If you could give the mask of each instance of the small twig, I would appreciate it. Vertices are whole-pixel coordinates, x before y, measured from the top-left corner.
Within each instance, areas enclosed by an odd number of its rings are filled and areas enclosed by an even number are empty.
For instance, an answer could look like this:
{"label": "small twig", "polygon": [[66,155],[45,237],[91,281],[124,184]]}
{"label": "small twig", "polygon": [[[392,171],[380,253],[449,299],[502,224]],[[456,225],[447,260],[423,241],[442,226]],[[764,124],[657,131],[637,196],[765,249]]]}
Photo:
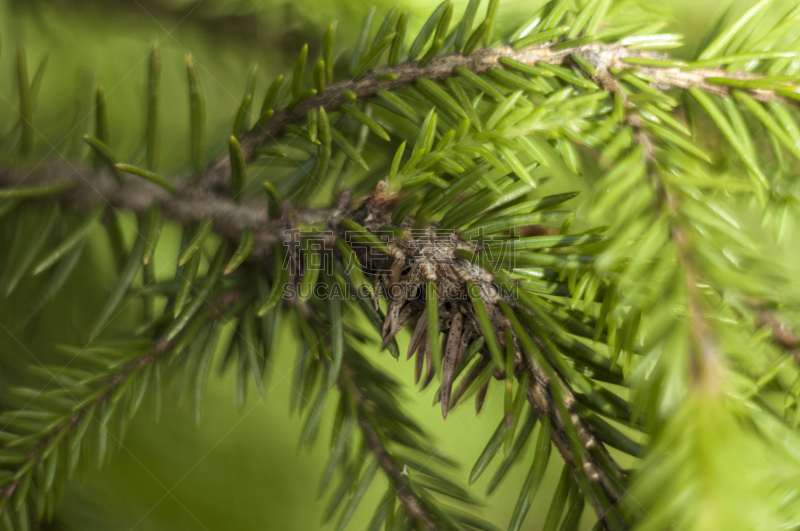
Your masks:
{"label": "small twig", "polygon": [[383,470],[394,489],[397,497],[405,507],[410,517],[414,520],[421,523],[426,531],[436,531],[435,523],[425,506],[424,501],[419,499],[409,486],[407,478],[383,445],[381,438],[365,415],[369,406],[368,402],[356,384],[349,368],[343,366],[339,380],[340,385],[348,387],[351,391],[355,401],[358,414],[358,424],[366,439],[367,444],[374,456],[378,465]]}
{"label": "small twig", "polygon": [[[565,388],[565,406],[571,416],[565,420],[556,405],[555,399],[549,387],[550,383],[542,369],[531,361],[525,365],[517,364],[517,371],[528,371],[531,375],[531,384],[528,394],[528,400],[539,420],[548,416],[551,420],[551,439],[564,461],[573,467],[575,476],[580,473],[577,469],[581,468],[591,482],[599,483],[609,499],[611,507],[620,522],[625,522],[619,511],[618,505],[623,493],[617,492],[614,484],[590,452],[602,452],[608,462],[613,463],[620,478],[624,475],[623,471],[611,456],[606,447],[577,413],[572,409],[576,401],[570,390]],[[582,463],[575,463],[573,454],[568,438],[567,422],[572,423],[585,451]],[[592,492],[584,492],[587,499],[599,520],[604,523],[605,528],[611,528],[607,523],[608,513]]]}
{"label": "small twig", "polygon": [[768,326],[772,333],[772,342],[786,353],[792,356],[796,363],[800,364],[800,348],[797,347],[800,342],[800,337],[789,324],[777,317],[773,312],[766,310],[759,310],[756,314],[756,322],[759,327]]}
{"label": "small twig", "polygon": [[[104,391],[82,405],[78,410],[51,429],[48,434],[41,438],[26,455],[25,460],[17,467],[18,471],[33,459],[34,465],[29,467],[30,471],[34,470],[37,464],[43,460],[41,453],[63,430],[67,430],[74,426],[91,413],[93,407],[109,399],[113,394],[134,372],[158,361],[183,337],[179,336],[170,341],[163,337],[157,338],[147,353],[126,363],[120,367],[119,371],[107,378]],[[9,501],[17,490],[24,480],[24,473],[20,477],[8,483],[0,492],[0,514],[8,509]],[[234,303],[239,297],[239,293],[231,292],[222,295],[211,305],[217,315],[223,310]]]}

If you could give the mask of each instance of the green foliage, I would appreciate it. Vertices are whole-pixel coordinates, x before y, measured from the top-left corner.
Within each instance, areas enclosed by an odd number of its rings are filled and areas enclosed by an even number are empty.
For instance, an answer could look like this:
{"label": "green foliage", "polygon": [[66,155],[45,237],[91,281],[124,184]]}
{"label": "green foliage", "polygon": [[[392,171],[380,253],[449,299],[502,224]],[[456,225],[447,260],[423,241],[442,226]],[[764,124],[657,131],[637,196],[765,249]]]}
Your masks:
{"label": "green foliage", "polygon": [[[319,444],[324,407],[336,402],[328,466],[321,476],[320,495],[331,490],[325,517],[344,530],[380,472],[390,486],[374,513],[369,529],[495,529],[468,511],[476,501],[402,406],[401,385],[370,360],[384,349],[399,359],[398,333],[412,329],[407,354],[422,390],[432,385],[444,416],[473,395],[479,412],[490,388],[501,387],[505,404],[497,427],[466,479],[473,484],[501,454],[487,489],[490,495],[515,466],[528,470],[507,527],[521,530],[551,460],[564,464],[544,522],[545,529],[574,529],[589,504],[600,528],[771,529],[797,526],[797,435],[796,290],[749,218],[759,217],[782,247],[798,209],[796,173],[800,157],[796,44],[800,10],[794,9],[767,25],[768,0],[714,26],[693,58],[675,59],[659,52],[680,46],[680,36],[661,32],[661,17],[636,0],[551,0],[517,31],[501,36],[498,2],[471,0],[459,20],[449,0],[436,7],[415,36],[408,32],[409,13],[395,6],[377,25],[375,8],[368,11],[351,54],[343,56],[332,24],[318,47],[303,45],[289,73],[269,83],[256,124],[250,128],[258,74],[253,66],[220,146],[209,143],[201,69],[186,55],[189,159],[177,176],[158,175],[161,56],[157,44],[149,52],[142,151],[114,153],[103,88],[96,90],[94,135],[85,135],[95,169],[76,179],[73,162],[51,161],[27,183],[15,154],[0,165],[0,287],[6,297],[20,287],[35,293],[14,328],[31,330],[73,272],[89,238],[103,232],[120,258],[114,284],[91,325],[87,348],[63,347],[70,358],[63,366],[30,368],[33,377],[52,377],[57,387],[18,386],[0,432],[0,518],[7,529],[28,529],[53,518],[58,494],[85,461],[103,463],[146,397],[171,383],[200,420],[215,353],[235,373],[237,403],[243,408],[251,383],[263,395],[265,377],[281,349],[282,327],[293,330],[301,343],[293,362],[291,409],[305,416],[299,445]],[[17,51],[20,125],[5,140],[23,158],[46,152],[33,141],[33,107],[42,73],[30,80],[23,46]],[[164,218],[181,226],[181,244],[168,279],[153,270]],[[139,221],[131,246],[119,236],[120,209],[132,211]],[[578,189],[551,194],[543,184],[561,175]],[[135,324],[123,327],[117,318],[125,306]],[[744,485],[758,493],[745,504],[741,499]]]}

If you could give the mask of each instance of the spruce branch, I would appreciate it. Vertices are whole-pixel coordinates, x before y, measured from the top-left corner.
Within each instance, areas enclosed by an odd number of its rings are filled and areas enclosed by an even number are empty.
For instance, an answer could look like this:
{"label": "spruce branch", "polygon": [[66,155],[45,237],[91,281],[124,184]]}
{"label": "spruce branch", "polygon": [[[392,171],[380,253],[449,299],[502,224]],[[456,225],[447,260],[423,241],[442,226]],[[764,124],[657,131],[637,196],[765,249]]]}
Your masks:
{"label": "spruce branch", "polygon": [[[647,178],[649,178],[655,189],[652,218],[654,223],[658,223],[658,212],[664,212],[669,219],[667,231],[670,239],[677,249],[677,256],[685,277],[690,332],[692,336],[692,361],[693,379],[697,385],[718,385],[719,355],[715,349],[715,342],[706,322],[704,306],[705,302],[700,296],[698,285],[703,280],[693,258],[695,252],[683,226],[684,221],[680,212],[681,206],[679,197],[660,176],[658,168],[659,160],[657,150],[663,142],[654,136],[646,127],[640,110],[633,105],[612,73],[613,68],[601,61],[595,61],[596,74],[592,77],[608,91],[621,97],[626,112],[625,121],[634,131],[633,137],[635,144],[643,148],[641,156]],[[670,70],[679,77],[683,74],[688,75],[681,81],[670,86],[686,89],[700,89],[719,96],[729,96],[729,86],[719,90],[711,90],[709,84],[704,81],[702,75],[709,74],[708,70],[685,72],[676,67]],[[769,95],[752,93],[754,97],[767,101],[778,96],[776,92]],[[658,77],[654,72],[647,72],[656,84],[669,85],[663,81],[657,81]],[[718,68],[715,74],[706,76],[719,79],[720,72]],[[661,75],[669,75],[664,70]]]}
{"label": "spruce branch", "polygon": [[[9,438],[11,431],[4,432],[5,452],[17,452],[20,447],[31,447],[10,471],[12,479],[5,484],[0,491],[0,516],[9,511],[14,502],[18,511],[28,501],[15,496],[23,486],[26,492],[30,489],[33,478],[41,464],[46,460],[50,460],[49,469],[65,468],[67,464],[59,463],[58,446],[71,446],[70,454],[80,450],[89,423],[98,422],[100,430],[111,429],[108,418],[115,408],[128,407],[128,415],[133,415],[141,403],[146,384],[139,384],[141,391],[124,399],[120,393],[130,390],[135,380],[150,377],[143,376],[143,372],[172,352],[183,339],[183,334],[172,338],[158,336],[143,354],[111,368],[105,376],[100,386],[96,386],[83,398],[78,395],[87,391],[81,386],[71,389],[57,379],[58,375],[51,377],[57,380],[66,399],[74,402],[65,416],[57,422],[48,424],[43,432],[30,434],[24,433]],[[204,303],[214,317],[218,318],[240,298],[240,294],[230,291]],[[15,418],[37,410],[36,401],[50,394],[46,390],[41,390],[28,400],[28,404],[18,412],[7,412],[6,429],[15,430]],[[50,486],[38,485],[43,495],[48,495]],[[81,432],[77,438],[70,440],[70,433]],[[52,412],[50,408],[45,405],[40,412]],[[57,472],[52,472],[48,481],[52,482]],[[65,477],[68,473],[60,472],[59,477]]]}
{"label": "spruce branch", "polygon": [[[633,48],[622,44],[597,42],[575,46],[559,45],[522,48],[518,50],[511,46],[482,48],[469,55],[457,53],[438,56],[425,65],[412,59],[394,66],[385,66],[370,72],[358,79],[347,79],[327,86],[324,92],[306,98],[290,109],[279,110],[264,123],[243,136],[241,144],[245,162],[253,159],[259,146],[277,140],[285,134],[284,126],[305,121],[310,111],[321,107],[329,113],[354,100],[369,100],[381,91],[394,91],[414,85],[421,79],[440,81],[458,75],[457,69],[461,68],[478,75],[483,74],[494,68],[509,69],[504,59],[534,67],[543,63],[558,66],[575,64],[574,57],[582,58],[598,71],[604,72],[635,71],[647,78],[650,84],[663,90],[671,88],[688,89],[695,88],[716,96],[726,96],[739,87],[760,102],[787,101],[791,94],[800,94],[800,88],[793,82],[780,82],[780,89],[765,88],[761,80],[770,81],[769,75],[744,72],[731,72],[722,68],[691,68],[691,64],[672,60],[665,54]],[[226,189],[230,173],[229,156],[223,155],[208,167],[202,179],[206,186]],[[603,80],[614,79],[605,76]]]}
{"label": "spruce branch", "polygon": [[[753,52],[733,37],[758,11],[750,11],[730,28],[720,28],[694,63],[673,60],[667,55],[638,49],[672,44],[674,36],[637,35],[651,29],[640,21],[621,32],[598,31],[611,2],[588,2],[573,13],[571,0],[553,0],[513,44],[478,48],[492,41],[496,3],[491,4],[484,21],[472,32],[475,0],[457,31],[448,33],[453,7],[446,1],[437,8],[401,63],[407,17],[392,10],[372,40],[372,15],[368,15],[351,61],[351,79],[333,82],[333,28],[314,71],[314,89],[305,84],[309,48],[303,46],[290,81],[291,96],[281,91],[281,76],[270,87],[257,125],[247,134],[255,80],[251,73],[225,154],[204,170],[205,103],[198,72],[189,56],[192,164],[198,180],[168,179],[118,160],[108,144],[104,94],[99,90],[96,136],[84,138],[95,152],[96,169],[45,165],[32,174],[0,164],[0,215],[19,207],[7,268],[15,279],[29,270],[40,249],[46,248],[48,229],[35,250],[24,248],[26,209],[56,199],[92,213],[45,258],[43,270],[57,263],[50,297],[69,274],[89,233],[99,225],[104,203],[136,213],[146,224],[130,253],[120,253],[121,274],[101,314],[101,326],[130,290],[141,267],[146,300],[155,294],[168,302],[160,317],[148,311],[144,328],[168,331],[142,359],[145,368],[163,354],[164,344],[184,338],[205,354],[186,357],[183,388],[198,365],[206,368],[217,345],[216,324],[204,330],[209,310],[197,313],[209,296],[234,289],[243,293],[224,313],[236,319],[236,340],[225,351],[224,366],[236,360],[239,404],[251,374],[262,391],[265,368],[287,317],[302,336],[291,403],[303,410],[316,392],[300,443],[311,443],[330,389],[339,384],[335,440],[346,417],[361,429],[364,447],[387,476],[391,491],[386,498],[401,500],[401,512],[426,530],[463,528],[467,519],[450,515],[431,494],[406,473],[396,449],[427,451],[416,426],[398,407],[399,386],[371,367],[354,347],[369,339],[342,309],[357,308],[397,358],[396,334],[412,329],[408,358],[416,356],[416,379],[422,388],[442,379],[435,397],[446,419],[448,410],[475,394],[477,411],[496,380],[504,387],[504,413],[496,431],[470,474],[476,480],[505,443],[511,450],[492,479],[490,492],[517,462],[537,419],[539,423],[538,447],[509,528],[519,530],[545,471],[553,443],[565,463],[563,496],[554,498],[553,519],[557,523],[570,496],[566,523],[578,519],[585,499],[607,530],[637,526],[639,516],[620,507],[630,487],[629,472],[618,465],[609,448],[639,457],[641,448],[603,418],[632,427],[655,440],[646,440],[649,463],[668,453],[681,437],[673,429],[696,421],[708,395],[722,399],[727,367],[718,313],[711,305],[706,286],[721,294],[729,291],[776,303],[779,282],[749,282],[751,277],[776,279],[753,266],[732,215],[718,215],[737,230],[728,232],[714,215],[713,157],[698,145],[693,109],[666,94],[672,88],[694,98],[721,133],[720,152],[731,149],[749,179],[737,179],[740,168],[731,169],[730,190],[737,197],[753,192],[761,209],[779,201],[790,204],[789,186],[783,180],[791,164],[779,163],[775,172],[765,170],[742,111],[762,124],[777,160],[787,151],[800,161],[800,132],[788,105],[798,98],[790,53],[772,51],[774,42],[761,39]],[[539,177],[554,157],[578,176],[588,152],[598,157],[603,176],[591,207],[613,221],[607,231],[592,228],[600,213],[577,233],[571,228],[577,207],[559,207],[574,198],[577,192],[542,196]],[[362,473],[363,452],[353,460],[334,450],[324,487],[337,469],[345,472],[328,515],[355,489],[339,522],[344,527],[374,475],[375,466]],[[184,228],[175,279],[157,283],[148,265],[159,236],[161,215]],[[262,156],[285,158],[290,151],[296,167],[287,174],[278,171],[263,183],[267,201],[254,200],[246,166]],[[353,184],[354,164],[368,170],[369,136],[401,142],[390,162]],[[39,468],[39,456],[63,431],[89,417],[92,405],[65,418],[34,446],[29,467]],[[781,348],[796,357],[796,337],[774,315],[757,314]],[[218,247],[204,280],[195,278],[211,232],[240,245],[229,254],[227,241]],[[29,122],[33,102],[23,53],[18,53],[21,109]],[[126,364],[100,392],[100,404],[128,383],[140,366]],[[776,441],[793,440],[788,423],[767,425],[762,418],[746,417]],[[372,286],[373,302],[342,300],[332,294],[342,287]],[[148,113],[156,113],[159,77],[157,50],[152,50]],[[148,114],[147,168],[155,167],[156,117]],[[304,207],[318,191],[338,195],[323,208]],[[621,399],[604,386],[630,387],[632,396]],[[794,413],[800,386],[790,393],[785,415]],[[457,500],[470,500],[450,483],[444,494]],[[681,489],[649,489],[650,500]],[[686,353],[667,341],[688,338]],[[376,122],[371,103],[387,103]],[[306,245],[319,230],[325,231],[317,247]],[[26,484],[15,479],[7,500]],[[373,521],[391,518],[383,506]],[[525,406],[533,411],[520,429]],[[389,49],[389,66],[378,66]],[[288,233],[299,235],[300,242],[288,241]]]}
{"label": "spruce branch", "polygon": [[174,343],[166,340],[166,338],[160,338],[154,341],[152,348],[146,354],[131,361],[122,366],[120,371],[108,378],[102,392],[79,404],[76,411],[56,425],[39,439],[25,457],[24,461],[19,464],[14,475],[15,479],[5,485],[0,493],[0,514],[7,510],[12,498],[26,478],[26,471],[31,471],[44,459],[43,450],[49,446],[51,442],[60,440],[68,430],[72,429],[86,417],[92,415],[93,408],[109,400],[113,394],[134,372],[154,363],[167,353]]}
{"label": "spruce branch", "polygon": [[[705,264],[697,257],[706,257],[717,250],[700,249],[699,245],[710,244],[703,225],[706,220],[699,217],[697,211],[683,212],[684,202],[691,201],[691,193],[669,182],[668,173],[686,171],[686,167],[679,164],[672,165],[667,155],[676,149],[667,135],[647,126],[648,119],[644,115],[647,111],[633,104],[626,91],[609,70],[599,68],[592,77],[609,92],[616,94],[625,111],[624,119],[627,126],[633,131],[631,157],[641,169],[639,175],[641,189],[648,190],[647,202],[652,208],[636,211],[639,220],[648,220],[657,231],[665,229],[667,237],[659,243],[674,246],[678,277],[682,279],[688,333],[689,385],[689,404],[699,404],[710,395],[715,401],[725,396],[724,353],[719,347],[722,341],[708,321],[714,316],[702,286],[710,286],[721,293],[741,291],[741,287],[731,283],[720,282],[709,262],[718,267],[716,262],[706,259]],[[728,92],[705,91],[724,99],[727,113],[719,112],[710,98],[699,93],[703,87],[686,87],[708,113],[733,146],[735,152],[744,164],[754,182],[753,187],[762,205],[770,187],[775,185],[777,178],[766,178],[755,165],[749,151],[754,148],[744,140],[738,140],[749,134]],[[788,352],[792,352],[791,342],[797,339],[773,319],[768,321],[762,314],[757,317],[760,325],[771,326],[773,340]],[[675,429],[671,426],[654,431],[655,442],[666,438],[674,446]],[[651,454],[643,467],[646,473],[651,472],[658,459]],[[656,498],[663,506],[671,503],[668,494],[662,497],[650,491],[651,501]],[[632,483],[637,493],[652,488],[653,479],[648,486],[637,486],[639,477]],[[647,346],[647,352],[657,352],[658,343]],[[669,327],[678,331],[681,325],[675,320]],[[749,108],[756,113],[760,107],[751,103]],[[650,230],[647,234],[651,240],[659,241]],[[723,81],[733,87],[746,85]],[[676,122],[672,126],[679,130],[683,125]],[[654,312],[645,305],[645,314]],[[623,270],[635,268],[623,264]],[[693,155],[702,159],[702,153],[698,152]],[[763,384],[761,379],[755,388]],[[684,426],[678,420],[676,426]],[[629,224],[636,221],[628,218]],[[657,376],[651,382],[659,381]],[[688,153],[692,148],[684,148]],[[738,92],[732,94],[739,98]]]}
{"label": "spruce branch", "polygon": [[[303,210],[291,215],[286,204],[280,219],[269,220],[265,203],[249,201],[235,203],[213,192],[193,191],[194,183],[177,184],[180,194],[171,194],[154,184],[146,181],[127,181],[121,186],[104,172],[80,171],[64,175],[55,168],[49,168],[41,174],[29,177],[24,172],[7,169],[0,173],[4,185],[13,187],[24,181],[37,187],[71,181],[71,188],[60,196],[66,201],[87,208],[103,199],[118,208],[129,209],[143,216],[153,204],[158,204],[167,217],[182,224],[199,221],[212,215],[215,231],[221,236],[236,240],[244,228],[255,229],[254,256],[266,258],[275,247],[283,242],[283,232],[294,227],[291,223],[301,220],[310,225],[323,222],[335,229],[335,237],[344,239],[348,226],[340,224],[343,219],[363,224],[374,235],[380,235],[380,227],[391,223],[391,213],[385,213],[385,203],[378,208],[370,201],[352,211],[348,202],[350,195],[345,193],[335,210]],[[572,407],[576,400],[568,393],[560,399],[554,398],[549,385],[564,386],[559,376],[546,377],[530,363],[516,345],[514,374],[532,371],[534,383],[527,395],[539,418],[550,417],[553,427],[551,437],[565,461],[573,465],[576,477],[586,477],[587,498],[598,516],[610,530],[622,522],[617,506],[619,498],[618,486],[623,474],[593,431]],[[477,282],[491,305],[493,334],[502,334],[502,318],[496,306],[496,290],[491,286],[495,278],[488,270],[468,259],[458,257],[459,252],[473,256],[481,250],[473,241],[455,238],[447,242],[428,243],[407,236],[387,240],[389,254],[386,263],[363,260],[366,276],[375,279],[375,291],[399,281],[408,286],[420,286],[431,280],[436,281],[437,291],[450,292],[454,289],[467,293],[465,282]],[[429,525],[430,517],[411,491],[398,487],[398,495],[413,517]],[[376,458],[389,477],[396,479],[397,471],[380,446],[373,447]],[[388,313],[383,327],[395,334],[400,330],[399,311]],[[569,439],[577,434],[585,452],[576,463]],[[484,333],[473,316],[467,318],[471,336],[476,338]],[[454,257],[455,262],[442,265],[425,258],[433,255]],[[453,312],[441,312],[439,327],[446,332],[450,329],[449,319]],[[402,271],[410,268],[413,273],[392,278],[378,272],[382,270]],[[407,313],[406,321],[424,319],[417,304],[415,312]],[[408,232],[414,225],[414,219],[409,219],[403,225]],[[517,302],[507,296],[502,300],[517,308]],[[601,491],[593,490],[590,484],[600,484]],[[562,400],[567,409],[560,408],[555,400]],[[614,525],[605,522],[613,513]],[[378,435],[367,431],[370,441]],[[598,458],[612,467],[600,465]],[[485,348],[482,355],[491,356]],[[358,423],[365,429],[363,418]],[[546,348],[539,340],[538,348]]]}

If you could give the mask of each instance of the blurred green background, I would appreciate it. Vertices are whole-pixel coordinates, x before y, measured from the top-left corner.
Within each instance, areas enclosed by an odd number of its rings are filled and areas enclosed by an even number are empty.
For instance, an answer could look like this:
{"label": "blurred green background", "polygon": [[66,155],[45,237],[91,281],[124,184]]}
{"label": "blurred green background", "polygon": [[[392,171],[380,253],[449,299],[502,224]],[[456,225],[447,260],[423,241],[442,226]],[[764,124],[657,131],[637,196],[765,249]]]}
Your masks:
{"label": "blurred green background", "polygon": [[[19,42],[25,45],[32,74],[47,55],[48,66],[41,85],[36,112],[37,144],[54,159],[87,156],[80,138],[93,123],[91,88],[101,84],[106,90],[113,150],[122,156],[134,156],[141,148],[144,126],[144,88],[149,48],[158,40],[162,51],[162,172],[181,171],[189,157],[188,118],[184,57],[190,51],[198,67],[208,106],[209,160],[222,150],[244,90],[247,71],[256,62],[259,67],[258,101],[272,78],[290,68],[296,52],[306,42],[316,51],[327,24],[338,20],[341,41],[352,44],[362,16],[372,3],[365,0],[330,2],[319,0],[0,0],[0,34],[4,43],[0,61],[0,136],[12,131],[17,120],[14,49]],[[202,422],[195,427],[189,407],[169,397],[157,424],[145,407],[106,467],[90,466],[65,490],[53,530],[311,530],[320,528],[327,501],[317,497],[318,484],[326,463],[329,429],[323,429],[311,453],[296,451],[302,422],[289,414],[290,381],[295,350],[291,336],[286,338],[263,397],[253,393],[241,412],[235,405],[233,380],[229,374],[211,380]],[[106,238],[99,236],[92,240],[75,275],[33,332],[20,337],[13,328],[19,309],[30,302],[24,289],[10,300],[0,301],[0,377],[4,389],[22,382],[21,364],[58,361],[52,344],[82,346],[90,322],[114,276]],[[431,407],[433,387],[420,394],[413,388],[412,363],[394,362],[386,353],[376,353],[373,359],[407,385],[406,407],[432,435],[441,452],[463,464],[450,475],[463,481],[495,427],[503,403],[499,385],[491,389],[482,415],[476,416],[470,403],[453,411],[443,423],[439,407]],[[686,45],[678,54],[689,55],[726,1],[655,1],[651,5],[668,14],[669,29],[686,35]],[[528,467],[518,466],[478,513],[502,528],[506,526]],[[560,459],[553,459],[543,488],[529,514],[525,529],[540,529],[560,468]],[[501,1],[500,23],[508,28],[531,15],[540,1]],[[363,530],[385,489],[385,480],[376,480],[349,529]],[[435,0],[407,0],[412,27],[419,28],[435,4]],[[176,233],[161,244],[158,267],[166,274],[174,269]],[[473,488],[481,498],[497,461]],[[322,425],[330,427],[335,403],[331,400]],[[387,0],[377,3],[379,18],[392,6]],[[457,15],[467,3],[456,0]],[[737,4],[739,10],[753,2]]]}

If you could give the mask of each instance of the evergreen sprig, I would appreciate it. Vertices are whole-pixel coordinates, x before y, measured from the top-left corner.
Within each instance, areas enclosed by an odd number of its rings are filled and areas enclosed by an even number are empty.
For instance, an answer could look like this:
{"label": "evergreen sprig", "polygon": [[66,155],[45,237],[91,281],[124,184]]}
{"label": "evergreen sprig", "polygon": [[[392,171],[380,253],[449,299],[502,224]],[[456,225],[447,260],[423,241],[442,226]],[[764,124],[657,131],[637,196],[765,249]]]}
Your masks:
{"label": "evergreen sprig", "polygon": [[[419,426],[399,407],[400,384],[368,361],[380,349],[399,359],[398,333],[411,329],[406,359],[414,358],[417,384],[433,387],[443,415],[472,396],[479,412],[491,385],[503,386],[504,413],[468,477],[472,484],[501,453],[505,454],[488,488],[493,492],[514,465],[530,467],[508,526],[520,530],[555,448],[565,466],[545,521],[545,529],[574,529],[587,503],[603,529],[793,527],[799,520],[794,482],[800,469],[795,425],[798,394],[797,337],[790,322],[798,300],[785,271],[767,256],[762,233],[749,228],[743,211],[764,217],[781,245],[797,212],[796,169],[800,157],[797,64],[790,37],[800,24],[800,7],[787,12],[772,28],[761,22],[771,1],[763,0],[736,20],[717,23],[692,60],[674,59],[662,51],[680,46],[680,36],[658,33],[661,22],[636,0],[551,0],[514,34],[498,37],[495,0],[479,21],[479,0],[471,0],[460,22],[448,0],[437,6],[415,37],[407,32],[408,13],[394,8],[377,27],[371,10],[347,61],[337,59],[333,25],[318,52],[303,46],[290,75],[277,77],[267,89],[257,122],[250,127],[257,69],[251,70],[229,140],[206,169],[205,104],[198,70],[187,56],[192,177],[158,175],[159,51],[153,47],[148,71],[145,154],[132,164],[114,150],[102,89],[97,92],[95,135],[87,137],[96,167],[49,162],[31,174],[8,161],[0,167],[0,237],[5,251],[0,287],[5,295],[46,276],[19,327],[31,326],[71,275],[91,233],[107,231],[120,263],[118,278],[92,328],[89,347],[67,350],[74,360],[46,371],[58,388],[15,390],[24,406],[3,414],[0,514],[7,529],[28,529],[31,523],[52,517],[55,495],[82,458],[103,459],[148,389],[161,390],[160,366],[168,367],[182,396],[192,396],[198,420],[215,351],[236,371],[240,405],[250,381],[261,391],[287,322],[301,340],[293,377],[292,408],[306,414],[300,445],[317,440],[326,401],[339,400],[321,493],[339,479],[325,514],[344,529],[379,470],[388,478],[390,488],[375,511],[369,529],[494,529],[468,513],[474,497],[456,481]],[[21,120],[18,150],[26,158],[36,152],[31,131],[34,91],[22,46],[17,55]],[[158,280],[152,270],[163,218],[183,227],[174,278]],[[545,194],[542,184],[554,173],[570,174],[592,191]],[[138,309],[141,325],[129,332],[113,330],[123,299]],[[122,242],[118,209],[134,212],[140,222],[131,249]],[[738,476],[758,490],[753,503],[729,503]],[[278,158],[288,167],[256,172]],[[233,327],[233,338],[223,340],[222,327]]]}

